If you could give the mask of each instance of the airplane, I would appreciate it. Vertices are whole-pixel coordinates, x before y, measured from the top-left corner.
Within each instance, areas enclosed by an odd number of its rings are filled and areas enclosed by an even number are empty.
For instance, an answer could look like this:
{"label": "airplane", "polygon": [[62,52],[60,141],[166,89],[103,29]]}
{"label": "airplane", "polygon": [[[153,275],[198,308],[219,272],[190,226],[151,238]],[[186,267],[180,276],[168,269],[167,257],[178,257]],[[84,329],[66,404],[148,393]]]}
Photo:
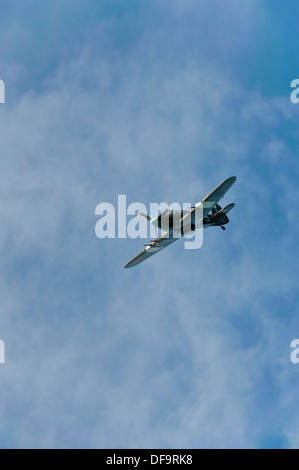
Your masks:
{"label": "airplane", "polygon": [[[199,203],[194,206],[188,211],[171,211],[168,209],[160,214],[158,217],[153,219],[146,215],[140,212],[137,214],[149,220],[154,226],[167,231],[155,240],[146,245],[146,248],[131,260],[123,267],[127,269],[135,266],[171,244],[183,235],[193,232],[201,226],[205,228],[213,226],[219,226],[225,231],[225,226],[229,221],[227,214],[235,205],[233,202],[222,209],[218,203],[221,198],[222,198],[235,182],[237,178],[234,175],[223,182]],[[198,220],[198,216],[200,205],[202,210],[202,219]],[[183,228],[188,227],[187,231]]]}

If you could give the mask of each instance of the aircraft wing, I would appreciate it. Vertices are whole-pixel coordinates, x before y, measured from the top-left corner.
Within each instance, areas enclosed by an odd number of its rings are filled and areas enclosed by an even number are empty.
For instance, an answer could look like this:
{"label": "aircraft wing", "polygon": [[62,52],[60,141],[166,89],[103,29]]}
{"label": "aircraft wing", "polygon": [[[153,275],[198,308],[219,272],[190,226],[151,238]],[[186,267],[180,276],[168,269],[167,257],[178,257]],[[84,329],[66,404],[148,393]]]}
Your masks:
{"label": "aircraft wing", "polygon": [[[213,208],[226,193],[231,187],[235,182],[237,178],[234,176],[229,178],[222,183],[213,191],[200,202],[203,204],[203,217],[205,217]],[[196,210],[196,208],[193,209]]]}
{"label": "aircraft wing", "polygon": [[178,238],[170,237],[168,232],[165,232],[163,235],[151,243],[141,252],[125,265],[124,268],[129,268],[134,266],[140,263],[146,259],[150,257],[159,251],[168,246],[174,242],[180,238]]}

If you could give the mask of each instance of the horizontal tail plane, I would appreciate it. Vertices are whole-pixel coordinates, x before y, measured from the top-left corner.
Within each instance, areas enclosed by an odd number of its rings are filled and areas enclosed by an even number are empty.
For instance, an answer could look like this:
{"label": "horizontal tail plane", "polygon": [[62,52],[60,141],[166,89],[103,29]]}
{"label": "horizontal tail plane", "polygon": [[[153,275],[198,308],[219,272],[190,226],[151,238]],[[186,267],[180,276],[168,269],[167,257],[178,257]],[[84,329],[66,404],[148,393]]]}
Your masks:
{"label": "horizontal tail plane", "polygon": [[224,208],[219,211],[218,214],[226,214],[232,209],[235,207],[235,203],[232,203],[228,205]]}

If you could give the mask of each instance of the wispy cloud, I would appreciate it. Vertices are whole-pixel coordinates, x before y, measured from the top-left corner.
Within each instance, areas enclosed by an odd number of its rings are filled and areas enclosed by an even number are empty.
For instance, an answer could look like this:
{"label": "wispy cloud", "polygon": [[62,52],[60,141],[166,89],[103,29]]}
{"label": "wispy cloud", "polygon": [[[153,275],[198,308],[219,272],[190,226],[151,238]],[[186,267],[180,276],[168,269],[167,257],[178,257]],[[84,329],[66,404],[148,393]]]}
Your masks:
{"label": "wispy cloud", "polygon": [[[47,4],[48,17],[37,11],[29,26],[31,40],[22,59],[9,32],[8,24],[27,24],[24,11],[7,10],[5,18],[7,28],[1,42],[9,78],[19,87],[14,99],[0,108],[1,148],[1,297],[0,336],[6,343],[6,365],[0,368],[0,447],[222,447],[297,446],[296,436],[290,430],[296,428],[296,367],[289,361],[289,343],[297,335],[297,239],[296,222],[298,134],[294,125],[298,111],[287,95],[267,96],[257,87],[243,83],[240,62],[256,43],[257,2],[244,2],[241,16],[235,2],[187,2],[176,1],[137,8],[135,1],[122,11],[118,2],[109,10],[106,2],[100,11],[94,2],[88,2],[96,10],[83,9],[75,2],[73,21],[65,22],[61,11],[69,12],[69,2]],[[224,202],[237,202],[227,231],[205,230],[203,248],[196,252],[184,250],[181,241],[131,271],[123,270],[123,266],[142,246],[142,240],[98,240],[94,235],[96,205],[102,201],[117,202],[117,194],[127,194],[128,202],[181,201],[197,202],[225,178],[234,174],[239,178]],[[55,59],[51,40],[56,38],[60,45],[66,43],[68,52]],[[35,43],[39,37],[46,48],[44,62],[40,60]],[[49,41],[36,25],[41,18],[50,34]],[[14,77],[15,70],[27,70],[26,83]],[[238,45],[234,37],[244,28],[245,34]],[[37,83],[31,79],[30,67],[37,72]]]}

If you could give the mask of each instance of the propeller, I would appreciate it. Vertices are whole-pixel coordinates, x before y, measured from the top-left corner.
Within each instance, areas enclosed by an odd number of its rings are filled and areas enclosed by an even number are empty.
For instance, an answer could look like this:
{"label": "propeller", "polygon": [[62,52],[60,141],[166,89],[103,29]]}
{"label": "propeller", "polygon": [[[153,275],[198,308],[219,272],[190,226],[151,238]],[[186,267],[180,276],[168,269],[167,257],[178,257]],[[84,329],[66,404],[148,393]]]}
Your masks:
{"label": "propeller", "polygon": [[137,214],[138,215],[150,221],[151,221],[151,218],[147,215],[143,213],[140,211],[138,211]]}

